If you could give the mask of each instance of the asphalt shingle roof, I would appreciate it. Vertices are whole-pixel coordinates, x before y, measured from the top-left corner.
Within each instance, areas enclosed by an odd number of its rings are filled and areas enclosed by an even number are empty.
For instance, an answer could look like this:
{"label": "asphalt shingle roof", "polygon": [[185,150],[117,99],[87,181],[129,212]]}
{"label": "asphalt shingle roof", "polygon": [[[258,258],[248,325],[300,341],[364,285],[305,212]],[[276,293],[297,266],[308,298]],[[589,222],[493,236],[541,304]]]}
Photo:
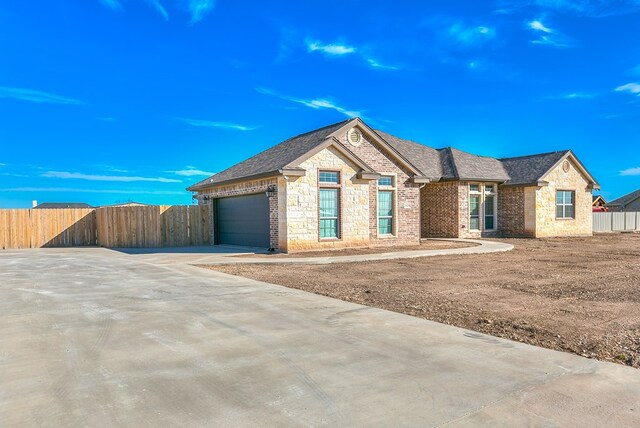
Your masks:
{"label": "asphalt shingle roof", "polygon": [[607,204],[607,205],[614,206],[624,206],[637,199],[640,198],[640,189],[637,190],[632,192],[628,194],[614,200],[608,203]]}
{"label": "asphalt shingle roof", "polygon": [[[481,180],[502,182],[512,185],[534,184],[541,180],[546,173],[569,152],[569,150],[525,156],[499,159],[490,157],[479,156],[449,147],[441,149],[435,149],[413,141],[400,138],[379,130],[374,130],[377,134],[406,159],[425,176],[435,181],[442,180]],[[227,169],[193,185],[187,190],[194,190],[205,186],[279,171],[323,142],[333,133],[353,119],[349,119],[287,139],[281,143]]]}
{"label": "asphalt shingle roof", "polygon": [[405,140],[379,130],[374,131],[412,163],[416,167],[422,172],[424,176],[431,178],[439,179],[443,174],[439,151],[435,149],[410,140]]}
{"label": "asphalt shingle roof", "polygon": [[56,202],[48,202],[39,204],[34,208],[39,209],[52,209],[73,208],[93,208],[89,204],[83,203],[78,203]]}
{"label": "asphalt shingle roof", "polygon": [[214,184],[231,180],[273,172],[280,170],[321,143],[331,134],[347,123],[350,119],[290,138],[277,145],[257,154],[252,157],[189,187],[189,189],[195,188],[205,185]]}
{"label": "asphalt shingle roof", "polygon": [[503,165],[509,177],[507,184],[530,184],[535,183],[541,179],[547,171],[549,171],[559,160],[569,152],[567,149],[563,151],[559,151],[547,153],[525,156],[499,159]]}

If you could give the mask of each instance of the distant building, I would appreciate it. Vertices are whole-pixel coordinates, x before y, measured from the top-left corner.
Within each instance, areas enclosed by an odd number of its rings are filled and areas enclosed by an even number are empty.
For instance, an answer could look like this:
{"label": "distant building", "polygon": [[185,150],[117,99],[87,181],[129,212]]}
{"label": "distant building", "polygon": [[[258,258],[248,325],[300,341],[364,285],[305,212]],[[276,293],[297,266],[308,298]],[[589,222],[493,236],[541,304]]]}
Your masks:
{"label": "distant building", "polygon": [[600,195],[593,195],[592,210],[594,212],[605,212],[609,211],[607,204],[604,198]]}
{"label": "distant building", "polygon": [[607,206],[610,211],[623,212],[640,212],[640,189],[639,189],[628,194],[614,200],[608,203]]}
{"label": "distant building", "polygon": [[90,205],[85,203],[63,202],[49,202],[47,203],[35,204],[34,209],[55,209],[76,208],[94,208]]}
{"label": "distant building", "polygon": [[153,206],[152,204],[148,204],[132,201],[127,202],[119,203],[107,205],[102,205],[99,207],[123,207],[144,206]]}

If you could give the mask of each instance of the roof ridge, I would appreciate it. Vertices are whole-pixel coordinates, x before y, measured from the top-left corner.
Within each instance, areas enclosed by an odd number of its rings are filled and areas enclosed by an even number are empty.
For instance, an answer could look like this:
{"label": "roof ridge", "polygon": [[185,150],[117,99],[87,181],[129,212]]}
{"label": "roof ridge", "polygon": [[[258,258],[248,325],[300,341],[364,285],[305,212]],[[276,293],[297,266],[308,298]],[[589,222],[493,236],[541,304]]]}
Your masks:
{"label": "roof ridge", "polygon": [[[280,144],[290,140],[304,136],[310,134],[341,124],[345,124],[353,120],[357,119],[359,118],[356,117],[352,118],[337,122],[309,131],[290,137],[284,140],[277,144]],[[276,146],[271,146],[274,147]]]}
{"label": "roof ridge", "polygon": [[565,149],[567,150],[560,150],[548,152],[519,156],[506,157],[500,158],[494,158],[501,161],[505,160],[516,159],[522,159],[526,158],[543,156],[552,154],[561,153],[566,153],[572,151],[569,149]]}

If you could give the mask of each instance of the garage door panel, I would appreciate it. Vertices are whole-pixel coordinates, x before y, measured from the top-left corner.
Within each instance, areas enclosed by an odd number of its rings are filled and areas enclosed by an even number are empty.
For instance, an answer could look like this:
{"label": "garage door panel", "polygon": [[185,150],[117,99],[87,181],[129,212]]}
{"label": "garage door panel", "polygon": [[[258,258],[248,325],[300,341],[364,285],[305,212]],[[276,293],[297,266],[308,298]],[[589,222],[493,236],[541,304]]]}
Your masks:
{"label": "garage door panel", "polygon": [[264,193],[217,199],[216,211],[218,244],[264,247],[270,247],[269,209],[268,198]]}

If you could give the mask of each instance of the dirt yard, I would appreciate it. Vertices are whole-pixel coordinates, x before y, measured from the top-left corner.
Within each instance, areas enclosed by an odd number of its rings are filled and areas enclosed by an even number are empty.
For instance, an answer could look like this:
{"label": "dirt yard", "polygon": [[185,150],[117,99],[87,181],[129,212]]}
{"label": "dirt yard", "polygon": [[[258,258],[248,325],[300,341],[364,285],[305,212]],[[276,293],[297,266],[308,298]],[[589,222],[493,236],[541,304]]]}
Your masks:
{"label": "dirt yard", "polygon": [[376,254],[401,251],[412,251],[427,250],[446,249],[461,248],[477,246],[479,244],[464,242],[430,240],[426,240],[417,245],[393,247],[387,246],[359,248],[349,248],[332,250],[318,251],[309,251],[287,254],[280,253],[262,254],[246,254],[234,256],[240,258],[280,258],[285,259],[290,258],[313,257],[325,257],[329,256],[333,257],[357,255]]}
{"label": "dirt yard", "polygon": [[563,238],[539,240],[504,239],[516,247],[512,252],[481,255],[443,256],[403,260],[324,265],[297,265],[294,270],[288,265],[229,265],[208,267],[220,271],[424,318],[510,339],[608,361],[612,361],[640,368],[640,234],[612,234],[583,238]]}

